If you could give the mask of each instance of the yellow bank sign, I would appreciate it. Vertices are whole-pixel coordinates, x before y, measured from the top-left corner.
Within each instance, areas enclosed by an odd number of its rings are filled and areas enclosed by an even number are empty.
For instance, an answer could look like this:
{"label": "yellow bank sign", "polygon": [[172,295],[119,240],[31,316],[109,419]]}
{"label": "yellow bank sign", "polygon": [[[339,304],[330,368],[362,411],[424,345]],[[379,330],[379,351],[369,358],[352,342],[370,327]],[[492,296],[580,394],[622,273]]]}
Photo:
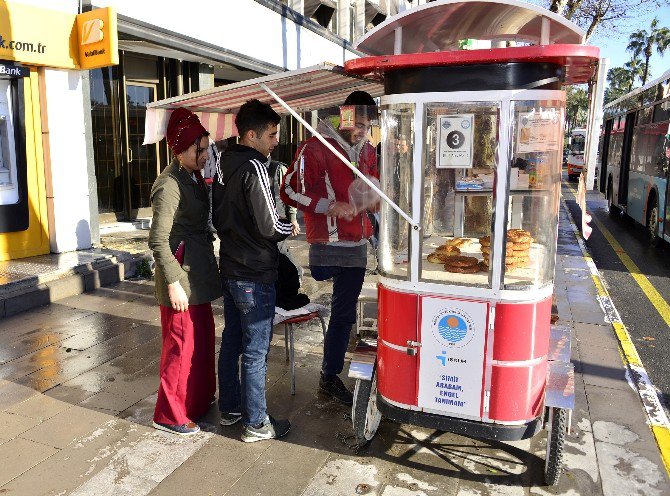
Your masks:
{"label": "yellow bank sign", "polygon": [[44,9],[28,5],[0,0],[0,60],[10,60],[27,64],[69,69],[90,69],[118,64],[118,38],[116,14],[112,8],[97,9],[78,15]]}

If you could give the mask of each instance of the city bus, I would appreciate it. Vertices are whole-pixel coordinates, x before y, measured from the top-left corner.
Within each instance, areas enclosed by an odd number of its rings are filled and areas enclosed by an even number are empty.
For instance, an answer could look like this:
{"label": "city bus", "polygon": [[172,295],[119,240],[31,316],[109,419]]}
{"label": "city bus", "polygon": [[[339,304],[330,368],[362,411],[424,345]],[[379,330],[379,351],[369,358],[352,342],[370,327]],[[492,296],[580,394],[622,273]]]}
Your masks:
{"label": "city bus", "polygon": [[571,131],[569,142],[567,161],[567,167],[569,180],[576,180],[580,175],[583,169],[584,163],[585,146],[587,130],[583,128],[576,128]]}
{"label": "city bus", "polygon": [[662,76],[610,103],[604,107],[603,128],[600,142],[599,189],[606,196],[610,215],[626,214],[646,228],[649,241],[655,244],[660,238],[670,242],[670,200],[668,174],[670,151],[670,69]]}

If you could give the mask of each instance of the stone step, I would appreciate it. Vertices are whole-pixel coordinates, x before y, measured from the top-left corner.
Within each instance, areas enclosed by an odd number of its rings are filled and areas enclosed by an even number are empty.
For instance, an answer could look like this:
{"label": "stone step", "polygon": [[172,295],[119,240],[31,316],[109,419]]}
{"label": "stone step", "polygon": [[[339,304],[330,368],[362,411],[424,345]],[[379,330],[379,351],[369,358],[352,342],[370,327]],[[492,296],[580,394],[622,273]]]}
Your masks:
{"label": "stone step", "polygon": [[0,282],[0,318],[7,317],[38,307],[50,304],[64,298],[84,293],[119,282],[137,274],[137,266],[148,257],[142,255],[118,254],[89,261],[72,266],[35,274],[29,277],[17,278]]}

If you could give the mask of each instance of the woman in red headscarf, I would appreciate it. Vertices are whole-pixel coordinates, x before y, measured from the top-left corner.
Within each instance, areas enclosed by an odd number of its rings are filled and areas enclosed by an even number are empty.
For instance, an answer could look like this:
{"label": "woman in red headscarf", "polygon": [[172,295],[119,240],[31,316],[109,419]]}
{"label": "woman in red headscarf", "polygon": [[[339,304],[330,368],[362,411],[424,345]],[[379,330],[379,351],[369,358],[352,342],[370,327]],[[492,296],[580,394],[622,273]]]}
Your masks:
{"label": "woman in red headscarf", "polygon": [[208,225],[209,197],[201,172],[207,159],[208,134],[195,114],[184,108],[178,108],[171,114],[167,128],[167,141],[174,155],[172,163],[161,173],[152,186],[151,197],[153,216],[149,239],[149,245],[155,260],[155,294],[160,306],[163,342],[160,366],[160,383],[153,424],[155,428],[182,435],[196,434],[200,429],[194,421],[208,411],[216,389],[214,350],[214,326],[211,301],[222,295],[211,235]]}

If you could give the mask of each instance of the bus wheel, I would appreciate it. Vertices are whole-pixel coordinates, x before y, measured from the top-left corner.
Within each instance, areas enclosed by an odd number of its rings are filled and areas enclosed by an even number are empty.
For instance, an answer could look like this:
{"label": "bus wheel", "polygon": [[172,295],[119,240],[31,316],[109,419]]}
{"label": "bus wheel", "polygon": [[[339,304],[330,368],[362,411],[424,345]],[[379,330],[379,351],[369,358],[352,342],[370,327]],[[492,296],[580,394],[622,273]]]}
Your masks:
{"label": "bus wheel", "polygon": [[653,246],[657,244],[659,239],[657,235],[658,229],[658,202],[655,196],[650,200],[649,206],[647,210],[647,217],[646,221],[647,231],[647,235],[649,243]]}

